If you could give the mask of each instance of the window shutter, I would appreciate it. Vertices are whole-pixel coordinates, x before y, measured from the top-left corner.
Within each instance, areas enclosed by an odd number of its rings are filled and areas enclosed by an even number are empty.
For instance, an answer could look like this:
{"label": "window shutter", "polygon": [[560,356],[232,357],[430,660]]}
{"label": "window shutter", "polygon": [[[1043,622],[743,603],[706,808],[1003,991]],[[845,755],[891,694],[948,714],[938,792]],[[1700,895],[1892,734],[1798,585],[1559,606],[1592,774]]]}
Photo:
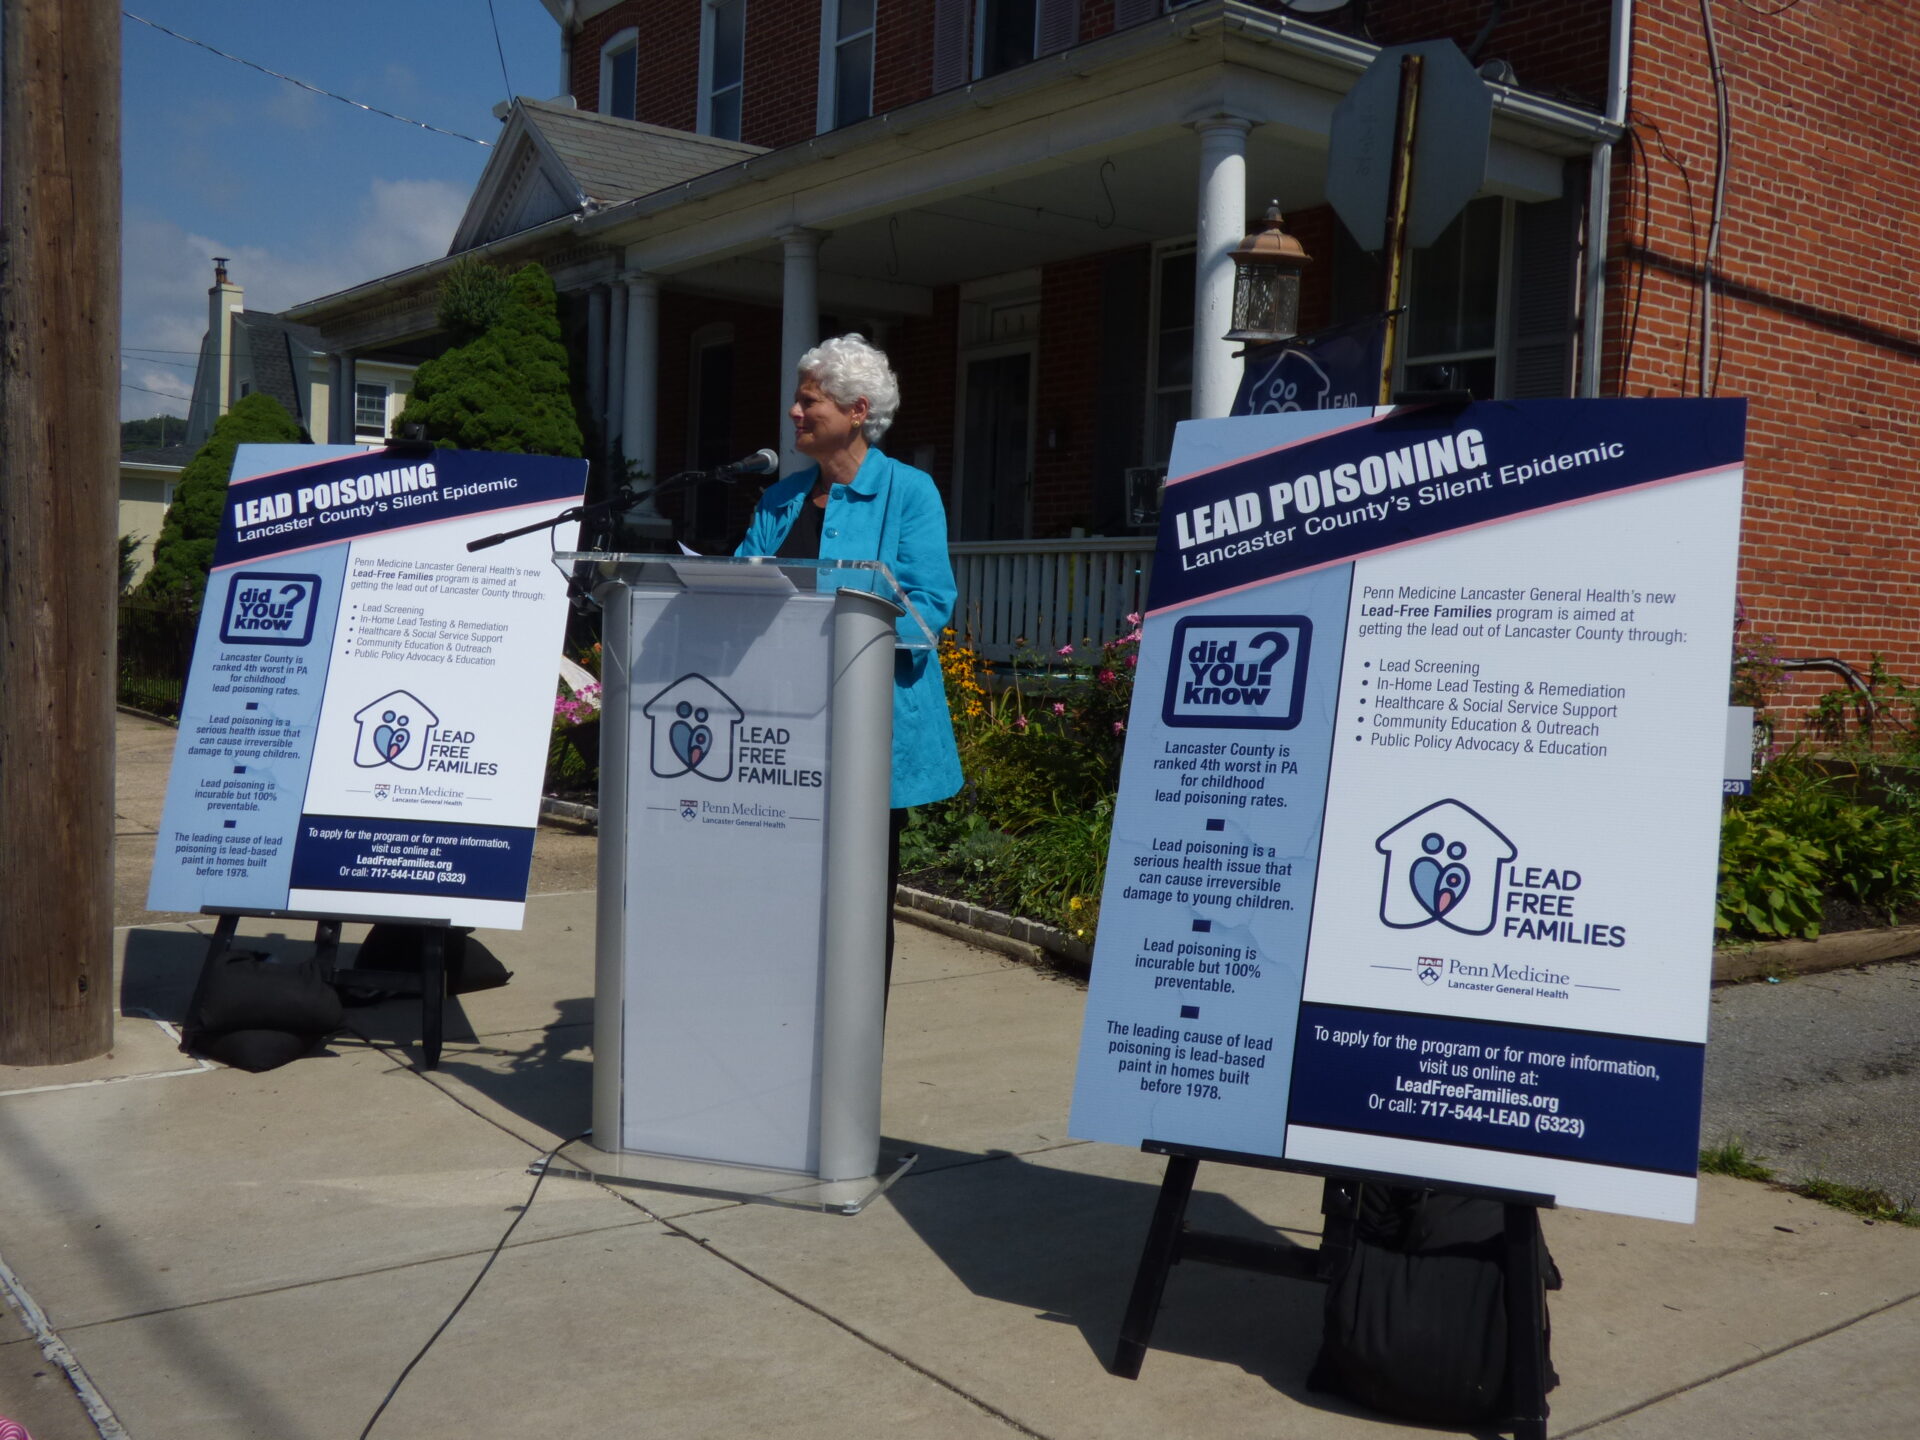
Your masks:
{"label": "window shutter", "polygon": [[1579,178],[1569,166],[1569,193],[1558,200],[1515,206],[1513,297],[1509,391],[1512,398],[1566,398],[1573,394],[1576,329],[1576,257],[1580,206],[1570,197]]}
{"label": "window shutter", "polygon": [[933,64],[932,89],[937,93],[965,84],[972,76],[972,48],[971,25],[973,0],[935,0],[933,23]]}
{"label": "window shutter", "polygon": [[1143,23],[1158,16],[1162,9],[1161,0],[1114,0],[1114,29],[1119,30]]}
{"label": "window shutter", "polygon": [[1039,0],[1036,55],[1052,54],[1072,47],[1079,43],[1080,0]]}

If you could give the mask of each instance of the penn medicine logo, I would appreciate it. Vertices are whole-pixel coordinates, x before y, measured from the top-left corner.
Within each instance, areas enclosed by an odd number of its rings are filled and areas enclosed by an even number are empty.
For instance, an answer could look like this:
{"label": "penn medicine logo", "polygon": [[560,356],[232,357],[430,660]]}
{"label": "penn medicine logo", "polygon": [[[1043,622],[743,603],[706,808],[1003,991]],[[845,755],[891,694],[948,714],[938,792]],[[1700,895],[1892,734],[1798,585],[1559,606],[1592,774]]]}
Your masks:
{"label": "penn medicine logo", "polygon": [[[1493,929],[1499,914],[1499,899],[1507,868],[1519,853],[1511,840],[1478,813],[1456,800],[1443,800],[1416,812],[1378,837],[1374,848],[1385,857],[1380,920],[1395,929],[1412,929],[1436,923],[1463,934],[1484,935]],[[1426,973],[1423,959],[1421,980],[1434,983]]]}

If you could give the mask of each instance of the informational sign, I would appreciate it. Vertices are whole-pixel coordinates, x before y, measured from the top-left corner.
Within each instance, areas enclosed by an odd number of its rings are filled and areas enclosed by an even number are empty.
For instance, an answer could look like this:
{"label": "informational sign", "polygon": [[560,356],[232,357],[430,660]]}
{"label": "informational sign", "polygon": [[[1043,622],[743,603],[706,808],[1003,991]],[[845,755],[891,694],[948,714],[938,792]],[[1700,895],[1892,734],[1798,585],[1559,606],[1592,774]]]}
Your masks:
{"label": "informational sign", "polygon": [[1184,424],[1177,437],[1137,675],[1070,1128],[1075,1137],[1135,1145],[1145,1140],[1553,1196],[1562,1204],[1684,1221],[1693,1214],[1742,470],[1744,401],[1580,400],[1266,416]]}
{"label": "informational sign", "polygon": [[[619,1149],[810,1172],[817,1163],[827,802],[832,595],[796,592],[783,580],[787,594],[631,591],[625,753],[625,885],[633,921],[624,928],[621,1046],[624,1086]],[[735,568],[736,584],[761,578]]]}
{"label": "informational sign", "polygon": [[[523,912],[565,615],[565,577],[550,564],[544,535],[473,554],[465,543],[581,500],[585,462],[546,457],[446,451],[407,457],[350,447],[241,446],[235,458],[188,680],[148,900],[152,909],[197,911],[205,907],[446,920],[458,924],[517,929]],[[571,523],[555,538],[571,544]]]}

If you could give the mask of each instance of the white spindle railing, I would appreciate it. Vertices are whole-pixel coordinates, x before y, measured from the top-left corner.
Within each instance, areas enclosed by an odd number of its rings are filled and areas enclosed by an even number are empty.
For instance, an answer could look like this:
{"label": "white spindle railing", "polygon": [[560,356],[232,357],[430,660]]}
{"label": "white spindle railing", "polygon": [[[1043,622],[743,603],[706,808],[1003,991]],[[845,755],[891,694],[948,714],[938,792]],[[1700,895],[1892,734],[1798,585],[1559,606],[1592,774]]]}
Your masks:
{"label": "white spindle railing", "polygon": [[1050,655],[1066,644],[1100,643],[1127,631],[1126,615],[1144,611],[1153,560],[1154,541],[1150,536],[1029,541],[961,542],[949,546],[959,594],[953,624],[990,661],[1008,662],[1021,649]]}

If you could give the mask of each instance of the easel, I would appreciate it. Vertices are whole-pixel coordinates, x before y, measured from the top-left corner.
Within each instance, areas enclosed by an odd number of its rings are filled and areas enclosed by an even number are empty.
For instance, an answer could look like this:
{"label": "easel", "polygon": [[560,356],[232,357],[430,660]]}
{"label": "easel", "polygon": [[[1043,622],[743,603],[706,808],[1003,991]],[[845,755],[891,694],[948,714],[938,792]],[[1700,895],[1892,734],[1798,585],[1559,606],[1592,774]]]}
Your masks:
{"label": "easel", "polygon": [[[315,928],[315,957],[329,984],[345,974],[355,986],[422,996],[422,1070],[437,1069],[443,1042],[443,1004],[446,991],[448,920],[387,916],[337,916],[310,912],[206,906],[200,912],[218,917],[187,1013],[196,1011],[209,978],[231,949],[240,917],[314,922]],[[344,923],[395,924],[423,927],[426,933],[420,972],[359,969],[336,973],[335,966],[341,927]]]}
{"label": "easel", "polygon": [[[1110,1368],[1113,1375],[1134,1380],[1139,1375],[1172,1265],[1188,1260],[1321,1283],[1328,1283],[1351,1243],[1350,1227],[1342,1226],[1336,1236],[1331,1217],[1320,1248],[1314,1250],[1186,1229],[1184,1218],[1200,1160],[1370,1183],[1427,1188],[1434,1182],[1416,1177],[1341,1170],[1239,1152],[1145,1141],[1140,1149],[1169,1158]],[[1539,1262],[1539,1209],[1554,1207],[1553,1197],[1448,1183],[1448,1190],[1499,1200],[1505,1205],[1505,1281],[1508,1347],[1508,1383],[1513,1412],[1504,1426],[1519,1440],[1547,1440],[1545,1282]]]}

